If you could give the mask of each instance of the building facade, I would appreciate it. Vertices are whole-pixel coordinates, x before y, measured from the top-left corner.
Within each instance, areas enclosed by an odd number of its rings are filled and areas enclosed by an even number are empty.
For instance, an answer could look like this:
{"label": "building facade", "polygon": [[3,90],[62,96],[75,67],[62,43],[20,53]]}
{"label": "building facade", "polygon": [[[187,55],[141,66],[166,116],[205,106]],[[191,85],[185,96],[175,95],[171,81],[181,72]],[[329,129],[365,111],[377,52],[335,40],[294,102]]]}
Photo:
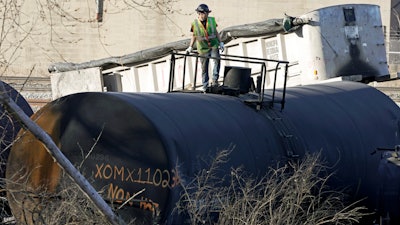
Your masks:
{"label": "building facade", "polygon": [[[347,0],[326,0],[322,1],[306,0],[287,1],[263,0],[244,1],[236,0],[222,1],[210,0],[206,2],[200,1],[167,0],[159,1],[143,1],[143,5],[128,4],[127,1],[102,0],[92,1],[62,0],[57,3],[50,1],[22,1],[19,7],[21,13],[17,15],[18,26],[7,33],[4,29],[1,33],[8,35],[2,46],[7,46],[10,50],[2,52],[4,61],[3,66],[7,63],[7,68],[3,68],[2,75],[11,76],[49,76],[47,69],[50,64],[57,62],[70,62],[79,63],[108,57],[125,55],[171,42],[190,38],[190,22],[196,18],[195,8],[201,3],[206,3],[212,11],[210,15],[215,17],[220,30],[227,27],[262,21],[275,18],[283,18],[285,13],[294,16],[298,16],[319,8],[340,4],[348,4]],[[387,36],[386,40],[389,44],[393,18],[392,6],[398,8],[399,0],[386,1],[382,0],[354,0],[352,4],[375,4],[380,6],[382,20]]]}

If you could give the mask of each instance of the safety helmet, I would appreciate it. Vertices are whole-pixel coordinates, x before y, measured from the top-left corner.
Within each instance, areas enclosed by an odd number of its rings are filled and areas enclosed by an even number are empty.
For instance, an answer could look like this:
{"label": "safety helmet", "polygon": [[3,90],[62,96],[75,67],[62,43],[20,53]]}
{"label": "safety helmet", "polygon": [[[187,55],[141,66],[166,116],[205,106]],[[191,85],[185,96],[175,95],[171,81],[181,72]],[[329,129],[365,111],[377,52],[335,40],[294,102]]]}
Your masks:
{"label": "safety helmet", "polygon": [[208,6],[205,4],[201,4],[197,7],[196,11],[199,12],[204,12],[209,13],[212,11],[210,10],[209,10]]}

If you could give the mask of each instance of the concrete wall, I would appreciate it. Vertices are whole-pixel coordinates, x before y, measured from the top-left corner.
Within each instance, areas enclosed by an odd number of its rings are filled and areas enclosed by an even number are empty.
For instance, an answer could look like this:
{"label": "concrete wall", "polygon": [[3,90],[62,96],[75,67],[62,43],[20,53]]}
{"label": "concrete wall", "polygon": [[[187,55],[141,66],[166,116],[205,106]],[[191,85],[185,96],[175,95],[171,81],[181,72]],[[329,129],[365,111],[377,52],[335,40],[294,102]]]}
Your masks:
{"label": "concrete wall", "polygon": [[89,69],[73,71],[65,73],[57,73],[51,75],[52,97],[53,100],[58,98],[64,96],[75,93],[84,92],[103,92],[104,88],[103,76],[100,68],[91,68]]}
{"label": "concrete wall", "polygon": [[[8,71],[5,75],[34,76],[49,76],[47,69],[50,64],[56,62],[73,62],[77,63],[114,56],[119,56],[135,52],[165,43],[190,38],[189,25],[196,16],[194,9],[201,3],[207,3],[212,11],[211,16],[215,16],[220,29],[231,26],[262,21],[273,18],[282,18],[285,13],[295,16],[301,15],[318,8],[339,4],[347,4],[348,0],[326,0],[322,1],[308,0],[254,0],[250,1],[234,0],[211,0],[207,1],[181,0],[171,1],[170,8],[162,12],[156,9],[137,7],[129,7],[121,1],[104,1],[103,16],[103,22],[96,21],[96,1],[62,0],[56,5],[52,5],[51,11],[44,5],[46,1],[42,0],[35,1],[17,0],[23,2],[22,7],[23,14],[18,19],[24,26],[24,31],[29,31],[29,35],[25,32],[16,32],[10,37],[24,40],[21,46],[15,47],[15,52],[9,51],[14,57]],[[388,27],[390,12],[390,1],[378,0],[354,0],[350,3],[363,3],[378,4],[381,8],[383,24]],[[39,1],[43,5],[38,5]]]}

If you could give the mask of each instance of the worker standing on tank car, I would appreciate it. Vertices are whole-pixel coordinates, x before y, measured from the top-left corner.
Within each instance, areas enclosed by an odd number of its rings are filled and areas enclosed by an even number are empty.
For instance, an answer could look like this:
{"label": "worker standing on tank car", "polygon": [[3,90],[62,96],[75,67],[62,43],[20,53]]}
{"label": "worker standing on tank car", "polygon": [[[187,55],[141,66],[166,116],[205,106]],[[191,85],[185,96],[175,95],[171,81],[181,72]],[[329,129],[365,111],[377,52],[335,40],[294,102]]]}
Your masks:
{"label": "worker standing on tank car", "polygon": [[[202,74],[203,91],[207,90],[209,83],[209,58],[202,58],[205,57],[220,58],[219,48],[223,53],[224,49],[224,44],[221,40],[219,34],[217,30],[217,24],[214,17],[208,17],[208,15],[211,11],[206,4],[200,4],[196,10],[198,14],[198,18],[193,21],[191,25],[192,38],[191,39],[190,44],[186,51],[188,53],[192,52],[194,42],[196,42],[197,51],[198,51],[200,58]],[[220,65],[220,59],[212,59],[214,65],[213,68],[212,85],[217,87],[218,83]]]}

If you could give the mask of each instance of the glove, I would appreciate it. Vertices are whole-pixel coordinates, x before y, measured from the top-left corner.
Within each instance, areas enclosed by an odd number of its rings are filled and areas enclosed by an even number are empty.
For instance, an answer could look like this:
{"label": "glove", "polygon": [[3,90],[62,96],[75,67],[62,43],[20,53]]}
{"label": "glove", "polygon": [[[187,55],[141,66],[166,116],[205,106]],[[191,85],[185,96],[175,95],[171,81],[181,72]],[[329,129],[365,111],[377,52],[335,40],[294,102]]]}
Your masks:
{"label": "glove", "polygon": [[193,48],[191,46],[186,49],[186,53],[188,53],[192,52]]}
{"label": "glove", "polygon": [[222,53],[223,51],[224,53],[224,43],[222,42],[219,43],[219,47]]}

